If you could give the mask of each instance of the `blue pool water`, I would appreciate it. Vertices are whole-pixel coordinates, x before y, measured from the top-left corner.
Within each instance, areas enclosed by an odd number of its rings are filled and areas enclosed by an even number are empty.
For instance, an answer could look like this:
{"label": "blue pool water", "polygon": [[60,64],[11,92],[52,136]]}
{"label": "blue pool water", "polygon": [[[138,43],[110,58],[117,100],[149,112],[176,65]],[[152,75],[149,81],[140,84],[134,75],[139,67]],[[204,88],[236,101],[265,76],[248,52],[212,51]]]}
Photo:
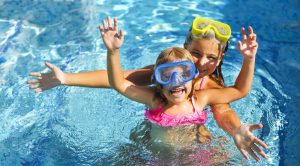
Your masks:
{"label": "blue pool water", "polygon": [[156,164],[185,165],[198,165],[201,161],[190,158],[188,152],[179,152],[173,158],[165,159],[155,155],[141,144],[132,142],[129,138],[132,132],[144,127],[143,122],[144,106],[128,100],[110,89],[98,89],[61,86],[40,94],[31,92],[25,82],[30,78],[26,75],[31,71],[47,71],[43,65],[43,61],[49,61],[57,65],[65,72],[79,72],[106,68],[106,53],[96,26],[108,15],[118,18],[120,27],[124,29],[126,35],[121,57],[123,69],[134,69],[154,63],[155,58],[162,49],[173,46],[182,46],[189,26],[194,17],[198,15],[223,21],[230,24],[233,32],[229,51],[224,60],[223,71],[227,85],[233,84],[241,66],[241,57],[238,52],[236,46],[239,39],[241,26],[252,25],[258,36],[259,48],[256,65],[254,82],[250,95],[231,104],[244,123],[262,123],[264,128],[254,133],[260,138],[264,140],[269,147],[267,151],[268,158],[259,163],[244,160],[227,134],[217,127],[211,115],[207,126],[215,136],[227,136],[229,141],[227,145],[230,158],[229,165],[296,165],[300,163],[299,141],[300,137],[299,112],[300,91],[298,87],[300,82],[300,12],[299,14],[300,2],[296,0],[281,1],[277,0],[256,1],[220,0],[211,1],[207,0],[192,1],[182,0],[141,1],[135,0],[112,1],[98,0],[75,1],[71,0],[40,1],[22,0],[0,0],[0,139],[0,165],[147,165]]}

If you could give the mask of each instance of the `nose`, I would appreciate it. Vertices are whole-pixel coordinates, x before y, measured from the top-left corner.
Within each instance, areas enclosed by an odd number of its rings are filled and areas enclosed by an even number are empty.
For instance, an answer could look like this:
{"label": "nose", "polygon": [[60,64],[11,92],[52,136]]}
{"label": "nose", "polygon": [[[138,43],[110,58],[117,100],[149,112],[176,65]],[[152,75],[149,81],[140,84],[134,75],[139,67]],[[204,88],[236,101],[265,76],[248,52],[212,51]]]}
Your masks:
{"label": "nose", "polygon": [[174,73],[173,73],[170,79],[171,79],[171,81],[169,85],[169,89],[173,89],[171,88],[185,84],[184,80],[182,76],[176,72]]}
{"label": "nose", "polygon": [[198,69],[199,68],[200,68],[208,63],[208,60],[205,58],[197,58],[195,62],[195,63]]}

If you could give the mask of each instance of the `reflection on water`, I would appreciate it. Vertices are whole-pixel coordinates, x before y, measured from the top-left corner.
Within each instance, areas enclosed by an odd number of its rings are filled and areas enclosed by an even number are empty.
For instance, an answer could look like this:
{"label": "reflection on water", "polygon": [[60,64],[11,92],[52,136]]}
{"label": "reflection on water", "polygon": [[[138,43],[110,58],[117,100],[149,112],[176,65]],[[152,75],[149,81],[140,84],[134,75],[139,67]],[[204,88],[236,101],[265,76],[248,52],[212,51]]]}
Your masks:
{"label": "reflection on water", "polygon": [[[281,164],[294,165],[300,161],[296,142],[291,138],[298,138],[299,125],[291,125],[298,121],[297,105],[289,100],[298,101],[300,92],[295,87],[299,82],[297,62],[299,61],[299,39],[297,7],[299,3],[293,1],[285,2],[274,0],[272,8],[266,8],[268,2],[206,1],[154,1],[148,2],[128,0],[120,2],[114,1],[69,1],[65,0],[53,1],[0,1],[0,129],[0,165],[138,165],[187,165],[219,163],[231,165],[250,164],[255,161],[245,161],[230,137],[216,126],[210,113],[207,127],[215,138],[210,144],[201,145],[197,143],[185,148],[177,149],[167,148],[149,141],[151,127],[143,120],[144,106],[130,101],[111,90],[68,87],[59,87],[41,94],[33,94],[24,83],[28,79],[27,72],[32,71],[46,71],[42,63],[46,60],[54,63],[67,72],[76,72],[106,68],[106,53],[97,29],[99,23],[107,14],[120,19],[119,26],[125,30],[126,38],[121,57],[125,69],[133,69],[154,63],[156,55],[164,48],[172,46],[182,46],[189,24],[196,15],[212,18],[228,22],[232,27],[232,36],[230,48],[224,60],[223,71],[227,85],[233,84],[241,65],[241,57],[235,48],[240,37],[239,30],[241,26],[253,25],[259,37],[259,49],[252,91],[249,96],[231,104],[244,123],[263,123],[264,129],[255,132],[258,137],[264,140],[269,147],[267,151],[268,157],[259,165],[276,165]],[[286,19],[281,19],[280,13],[272,10],[286,8]],[[288,96],[294,92],[295,96]],[[255,16],[248,13],[256,13]]]}

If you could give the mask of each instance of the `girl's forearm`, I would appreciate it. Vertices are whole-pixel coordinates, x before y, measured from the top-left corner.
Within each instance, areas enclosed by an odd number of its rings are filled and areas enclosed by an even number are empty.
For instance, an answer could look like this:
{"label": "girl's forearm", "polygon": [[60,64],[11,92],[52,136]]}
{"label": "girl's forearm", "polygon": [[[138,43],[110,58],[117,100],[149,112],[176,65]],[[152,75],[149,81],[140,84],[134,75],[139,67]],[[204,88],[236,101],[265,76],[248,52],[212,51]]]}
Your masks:
{"label": "girl's forearm", "polygon": [[242,67],[240,72],[236,80],[234,87],[241,93],[242,97],[246,96],[250,90],[252,85],[254,72],[255,61],[255,57],[251,58],[244,58],[243,61]]}
{"label": "girl's forearm", "polygon": [[212,109],[213,115],[219,127],[221,128],[232,136],[234,130],[240,127],[241,125],[240,119],[236,113],[229,107],[225,108],[219,109],[213,108]]}
{"label": "girl's forearm", "polygon": [[108,50],[107,53],[107,63],[108,77],[109,83],[111,86],[111,87],[120,92],[126,91],[123,88],[123,87],[125,80],[121,66],[120,61],[119,50],[117,49],[115,50]]}
{"label": "girl's forearm", "polygon": [[79,86],[83,87],[100,88],[110,88],[110,87],[106,70],[98,70],[94,71],[85,72],[77,73],[66,73],[65,76],[65,82],[62,84],[69,86]]}
{"label": "girl's forearm", "polygon": [[[105,70],[96,70],[94,71],[83,72],[77,73],[65,73],[63,85],[72,86],[90,87],[93,88],[110,88],[110,85],[108,79],[107,71]],[[128,80],[132,82],[137,85],[143,86],[150,85],[151,83],[151,76],[153,72],[152,71],[153,65],[140,69],[123,71],[124,77]]]}

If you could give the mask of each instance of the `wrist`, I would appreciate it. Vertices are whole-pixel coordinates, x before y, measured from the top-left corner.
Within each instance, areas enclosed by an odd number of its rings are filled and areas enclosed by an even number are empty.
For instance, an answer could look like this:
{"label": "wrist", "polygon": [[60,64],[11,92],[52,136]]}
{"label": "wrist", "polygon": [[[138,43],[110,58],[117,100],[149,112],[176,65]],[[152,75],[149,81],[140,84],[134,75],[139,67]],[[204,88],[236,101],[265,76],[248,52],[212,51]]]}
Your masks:
{"label": "wrist", "polygon": [[62,73],[62,76],[60,80],[59,78],[60,84],[61,85],[69,85],[69,80],[68,82],[69,74],[66,73]]}
{"label": "wrist", "polygon": [[119,53],[119,49],[107,49],[107,53],[111,55],[113,55]]}
{"label": "wrist", "polygon": [[255,62],[255,58],[256,58],[255,54],[253,55],[243,55],[243,61],[246,62]]}
{"label": "wrist", "polygon": [[234,127],[236,128],[233,128],[229,134],[233,137],[234,135],[240,131],[240,129],[243,125],[244,124],[239,124],[241,125]]}

